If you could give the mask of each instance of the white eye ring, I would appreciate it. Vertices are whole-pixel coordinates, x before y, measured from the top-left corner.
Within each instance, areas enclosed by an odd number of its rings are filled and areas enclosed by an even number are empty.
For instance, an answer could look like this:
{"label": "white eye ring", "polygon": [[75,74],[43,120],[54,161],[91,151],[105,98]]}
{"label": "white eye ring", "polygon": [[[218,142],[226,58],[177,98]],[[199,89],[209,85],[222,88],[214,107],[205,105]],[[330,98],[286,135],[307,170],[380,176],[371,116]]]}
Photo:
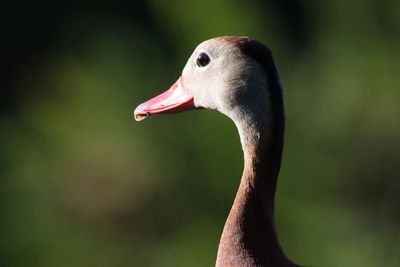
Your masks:
{"label": "white eye ring", "polygon": [[198,56],[197,55],[196,63],[198,67],[204,67],[208,65],[211,61],[211,60],[208,54],[204,52],[200,52]]}

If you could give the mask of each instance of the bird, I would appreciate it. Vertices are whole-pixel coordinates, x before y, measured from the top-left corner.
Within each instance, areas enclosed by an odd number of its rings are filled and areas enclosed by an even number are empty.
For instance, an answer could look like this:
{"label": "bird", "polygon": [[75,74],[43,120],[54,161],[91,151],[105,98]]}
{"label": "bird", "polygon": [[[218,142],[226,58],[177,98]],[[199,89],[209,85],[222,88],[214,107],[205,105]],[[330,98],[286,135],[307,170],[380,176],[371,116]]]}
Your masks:
{"label": "bird", "polygon": [[134,118],[139,121],[153,115],[175,113],[195,109],[208,109],[217,111],[225,115],[233,121],[237,128],[244,156],[244,168],[239,187],[224,226],[218,247],[215,266],[220,267],[251,267],[255,266],[268,267],[288,267],[298,266],[286,256],[278,240],[274,218],[274,203],[277,180],[280,169],[284,139],[285,118],[282,82],[271,51],[267,46],[253,38],[242,36],[223,36],[206,40],[198,45],[188,60],[179,78],[168,90],[138,106],[134,111]]}

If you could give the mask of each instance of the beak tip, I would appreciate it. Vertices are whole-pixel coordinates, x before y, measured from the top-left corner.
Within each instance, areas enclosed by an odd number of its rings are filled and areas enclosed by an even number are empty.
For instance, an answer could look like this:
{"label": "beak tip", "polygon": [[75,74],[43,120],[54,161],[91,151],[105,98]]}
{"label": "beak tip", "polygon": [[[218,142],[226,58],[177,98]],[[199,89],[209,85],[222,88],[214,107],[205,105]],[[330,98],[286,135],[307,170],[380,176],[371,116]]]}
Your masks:
{"label": "beak tip", "polygon": [[134,111],[133,114],[134,112],[134,119],[139,122],[143,120],[149,116],[149,113],[144,111],[144,110],[142,106],[143,105],[139,105]]}

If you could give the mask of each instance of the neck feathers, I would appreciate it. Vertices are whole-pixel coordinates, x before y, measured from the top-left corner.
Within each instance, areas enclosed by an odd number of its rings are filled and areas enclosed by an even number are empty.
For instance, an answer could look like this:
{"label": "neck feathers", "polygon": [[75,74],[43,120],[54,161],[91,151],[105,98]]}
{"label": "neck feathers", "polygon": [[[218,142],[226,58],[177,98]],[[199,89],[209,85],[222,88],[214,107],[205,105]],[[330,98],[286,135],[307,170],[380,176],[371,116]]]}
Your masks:
{"label": "neck feathers", "polygon": [[274,223],[274,198],[277,179],[280,165],[281,151],[271,145],[268,133],[272,131],[272,128],[268,130],[266,129],[260,137],[258,142],[252,146],[248,145],[244,146],[244,170],[238,191],[224,228],[220,241],[216,266],[294,266],[283,253],[278,241]]}

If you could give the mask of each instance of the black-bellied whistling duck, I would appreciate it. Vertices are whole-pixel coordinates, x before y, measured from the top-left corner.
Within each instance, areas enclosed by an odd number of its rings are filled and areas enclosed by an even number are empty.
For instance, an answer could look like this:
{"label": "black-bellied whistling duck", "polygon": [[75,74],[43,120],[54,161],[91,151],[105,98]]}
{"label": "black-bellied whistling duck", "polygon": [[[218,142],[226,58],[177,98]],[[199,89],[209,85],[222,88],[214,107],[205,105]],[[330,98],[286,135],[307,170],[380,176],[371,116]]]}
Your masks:
{"label": "black-bellied whistling duck", "polygon": [[279,244],[274,224],[274,198],[277,180],[280,167],[283,144],[285,119],[284,114],[283,93],[278,72],[269,49],[259,42],[248,37],[226,36],[208,40],[200,44],[192,54],[183,70],[182,74],[174,85],[167,91],[138,106],[134,112],[135,119],[139,121],[151,115],[180,112],[191,109],[205,108],[219,111],[229,117],[235,124],[238,130],[244,154],[244,169],[239,188],[222,233],[217,254],[216,265],[225,267],[264,266],[278,267],[297,266],[287,258]]}

